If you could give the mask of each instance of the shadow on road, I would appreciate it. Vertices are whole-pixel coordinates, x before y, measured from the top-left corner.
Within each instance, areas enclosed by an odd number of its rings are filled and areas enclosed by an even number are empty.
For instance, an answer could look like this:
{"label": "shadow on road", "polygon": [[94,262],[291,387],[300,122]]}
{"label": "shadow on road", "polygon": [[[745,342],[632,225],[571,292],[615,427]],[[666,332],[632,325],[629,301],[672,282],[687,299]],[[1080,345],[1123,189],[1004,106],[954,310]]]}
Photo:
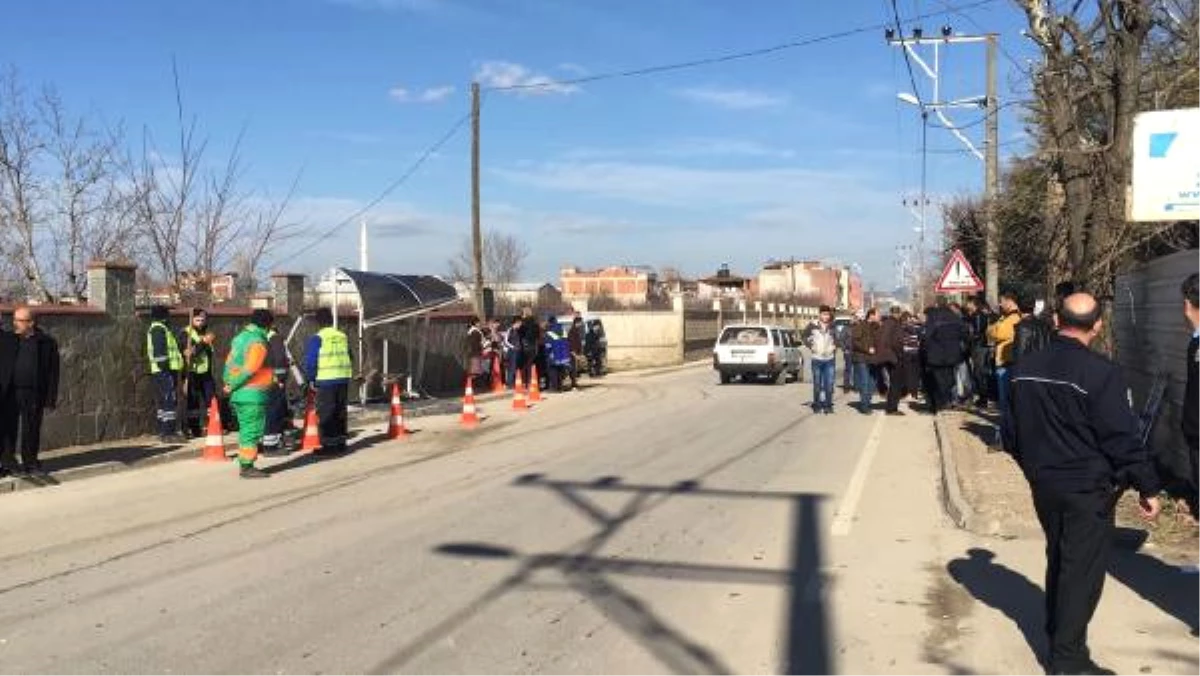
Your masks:
{"label": "shadow on road", "polygon": [[106,447],[44,458],[43,465],[47,472],[57,472],[95,465],[111,463],[118,463],[129,466],[139,463],[153,457],[162,455],[179,449],[182,444],[138,444],[138,445]]}
{"label": "shadow on road", "polygon": [[993,551],[977,548],[967,550],[968,558],[956,558],[947,564],[947,572],[976,599],[998,610],[1016,624],[1039,662],[1044,668],[1048,644],[1044,628],[1045,614],[1043,589],[1022,574],[994,561],[995,555]]}
{"label": "shadow on road", "polygon": [[[1163,562],[1152,556],[1136,551],[1137,547],[1115,546],[1110,558],[1108,572],[1131,590],[1169,615],[1186,624],[1193,635],[1197,634],[1200,623],[1200,575],[1185,573],[1177,567]],[[1141,533],[1144,540],[1145,532],[1119,527],[1117,540],[1128,539],[1127,532]]]}
{"label": "shadow on road", "polygon": [[[539,572],[555,570],[565,582],[561,587],[583,595],[616,626],[643,645],[667,669],[676,673],[731,673],[730,668],[714,648],[694,642],[681,627],[672,625],[636,594],[621,586],[621,578],[650,578],[670,580],[680,584],[726,583],[782,586],[790,590],[782,672],[792,674],[821,674],[833,671],[829,652],[830,636],[821,575],[823,560],[819,512],[822,496],[816,494],[730,490],[704,487],[697,478],[668,485],[625,484],[620,477],[606,476],[587,482],[552,480],[538,473],[516,477],[513,486],[551,491],[593,523],[596,531],[581,541],[554,553],[525,553],[500,545],[485,543],[447,543],[434,548],[437,554],[483,560],[506,560],[518,563],[517,570],[468,605],[411,641],[383,663],[375,666],[371,673],[395,672],[503,595],[524,589],[546,589]],[[784,569],[705,565],[682,561],[665,561],[608,557],[598,553],[623,526],[669,500],[691,497],[714,499],[784,500],[792,504],[790,565]],[[588,496],[601,492],[628,496],[622,508],[609,511]]]}

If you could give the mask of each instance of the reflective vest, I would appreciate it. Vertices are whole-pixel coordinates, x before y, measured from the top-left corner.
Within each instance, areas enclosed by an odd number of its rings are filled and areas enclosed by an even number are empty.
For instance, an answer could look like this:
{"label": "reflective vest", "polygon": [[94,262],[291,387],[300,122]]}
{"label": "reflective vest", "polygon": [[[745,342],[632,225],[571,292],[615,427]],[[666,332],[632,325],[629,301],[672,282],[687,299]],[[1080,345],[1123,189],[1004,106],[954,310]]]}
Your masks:
{"label": "reflective vest", "polygon": [[352,367],[348,347],[348,341],[346,335],[340,331],[331,327],[327,327],[320,330],[317,335],[321,338],[321,344],[318,356],[316,381],[344,380],[350,379],[352,375]]}
{"label": "reflective vest", "polygon": [[176,338],[163,322],[157,321],[151,323],[147,335],[147,354],[150,365],[150,373],[155,374],[162,370],[155,359],[152,335],[155,328],[161,328],[165,337],[167,353],[168,370],[179,373],[183,365],[183,358],[178,346]]}
{"label": "reflective vest", "polygon": [[210,356],[204,338],[192,325],[187,326],[187,333],[189,341],[193,350],[193,354],[189,361],[190,372],[197,374],[206,374],[211,370]]}

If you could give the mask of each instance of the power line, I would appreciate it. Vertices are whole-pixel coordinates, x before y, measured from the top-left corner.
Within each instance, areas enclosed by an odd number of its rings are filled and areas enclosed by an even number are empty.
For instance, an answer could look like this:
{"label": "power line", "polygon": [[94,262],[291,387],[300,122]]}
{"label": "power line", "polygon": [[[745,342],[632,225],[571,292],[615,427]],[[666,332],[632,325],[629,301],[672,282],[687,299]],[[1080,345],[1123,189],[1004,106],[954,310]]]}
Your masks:
{"label": "power line", "polygon": [[[946,0],[938,0],[947,14],[954,14],[964,19],[980,31],[987,34],[989,31],[970,15],[963,11],[964,8],[955,8]],[[997,43],[1001,52],[1010,63],[1019,71],[1023,71],[1026,69],[998,39]]]}
{"label": "power line", "polygon": [[[907,45],[903,45],[902,48],[905,64],[914,96],[921,111],[923,121],[926,121],[927,115],[925,110],[925,106],[918,88]],[[899,37],[903,38],[903,30],[898,9],[896,0],[891,0],[891,5],[894,22],[894,27]]]}
{"label": "power line", "polygon": [[459,119],[436,141],[426,149],[408,169],[397,179],[390,184],[377,196],[367,204],[333,226],[309,243],[292,252],[287,256],[281,258],[293,258],[310,250],[320,243],[332,237],[337,231],[358,219],[379,204],[414,175],[429,158],[456,135],[471,117],[469,113]]}
{"label": "power line", "polygon": [[[570,79],[543,81],[502,86],[485,87],[485,91],[495,92],[555,88],[570,86],[620,78],[636,77],[717,64],[763,56],[783,51],[841,39],[860,34],[877,31],[893,27],[893,22],[889,21],[884,23],[869,25],[797,40],[762,48],[707,57],[692,60],[596,74]],[[963,10],[971,9],[991,4],[997,0],[979,0],[956,8]],[[938,16],[942,12],[930,12],[912,17],[909,21],[931,18]]]}
{"label": "power line", "polygon": [[[930,123],[930,127],[949,130],[962,130],[972,128],[985,123],[994,114],[990,113],[986,113],[982,117],[967,123],[960,125],[946,125],[935,123]],[[1027,99],[1020,99],[1007,102],[996,107],[994,115],[998,115],[1000,111],[1013,106],[1029,104],[1035,101]]]}

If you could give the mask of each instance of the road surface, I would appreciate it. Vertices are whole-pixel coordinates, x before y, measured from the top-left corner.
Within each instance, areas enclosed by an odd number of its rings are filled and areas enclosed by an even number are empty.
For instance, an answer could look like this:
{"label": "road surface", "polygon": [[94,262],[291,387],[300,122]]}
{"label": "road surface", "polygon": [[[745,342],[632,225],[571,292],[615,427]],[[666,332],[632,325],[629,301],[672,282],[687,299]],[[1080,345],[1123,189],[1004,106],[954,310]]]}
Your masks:
{"label": "road surface", "polygon": [[[523,416],[493,401],[479,430],[462,431],[453,417],[418,419],[414,437],[393,442],[361,437],[352,456],[318,462],[304,456],[274,462],[269,481],[239,481],[234,466],[187,461],[0,496],[0,670],[5,672],[118,673],[724,673],[728,672],[1027,673],[1040,669],[1029,644],[1039,645],[1041,542],[984,540],[951,527],[939,508],[936,439],[928,416],[863,416],[840,404],[834,416],[814,416],[807,408],[811,385],[717,385],[712,370],[699,366],[650,375],[612,375],[581,392],[554,395]],[[1125,672],[1197,673],[1196,646],[1186,619],[1111,579],[1092,633],[1097,659]]]}

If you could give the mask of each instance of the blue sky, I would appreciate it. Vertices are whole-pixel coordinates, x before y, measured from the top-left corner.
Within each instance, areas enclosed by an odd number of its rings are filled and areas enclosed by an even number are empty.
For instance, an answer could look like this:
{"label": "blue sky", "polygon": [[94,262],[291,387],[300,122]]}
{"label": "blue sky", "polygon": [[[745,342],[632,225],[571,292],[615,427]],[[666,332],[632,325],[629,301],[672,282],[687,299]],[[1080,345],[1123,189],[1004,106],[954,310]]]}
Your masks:
{"label": "blue sky", "polygon": [[[376,196],[469,109],[468,86],[473,78],[488,86],[564,79],[742,51],[884,22],[890,18],[890,3],[879,0],[808,1],[492,0],[115,0],[108,2],[47,0],[10,4],[0,28],[5,59],[28,85],[53,84],[70,106],[166,139],[174,121],[171,58],[179,63],[185,106],[195,114],[217,161],[244,125],[245,186],[280,196],[303,169],[291,216],[321,233]],[[911,90],[901,53],[872,32],[761,57],[646,76],[486,95],[482,114],[483,227],[518,235],[530,248],[526,279],[555,280],[562,265],[589,267],[620,263],[674,266],[700,276],[727,262],[738,272],[751,273],[768,257],[828,258],[861,264],[868,281],[891,287],[896,245],[913,243],[915,219],[900,204],[919,189],[919,124],[916,109],[896,101],[895,92]],[[366,216],[372,230],[372,268],[440,275],[469,231],[469,130],[465,126],[407,182]],[[1014,63],[1031,57],[1018,8],[1004,0],[952,14],[943,11],[973,0],[898,0],[902,17],[944,12],[919,23],[930,33],[946,22],[960,32],[998,31],[1007,54],[999,60],[1001,100],[1024,95]],[[981,189],[983,165],[945,130],[930,131],[929,185],[933,200]],[[357,263],[357,227],[351,226],[299,256],[290,255],[304,240],[283,247],[273,268],[307,272]],[[983,94],[983,49],[964,45],[946,53],[943,99]],[[1019,109],[1012,107],[1001,118],[1002,157],[1023,147]],[[956,112],[957,123],[977,121],[981,110]],[[964,132],[980,144],[983,127]]]}

